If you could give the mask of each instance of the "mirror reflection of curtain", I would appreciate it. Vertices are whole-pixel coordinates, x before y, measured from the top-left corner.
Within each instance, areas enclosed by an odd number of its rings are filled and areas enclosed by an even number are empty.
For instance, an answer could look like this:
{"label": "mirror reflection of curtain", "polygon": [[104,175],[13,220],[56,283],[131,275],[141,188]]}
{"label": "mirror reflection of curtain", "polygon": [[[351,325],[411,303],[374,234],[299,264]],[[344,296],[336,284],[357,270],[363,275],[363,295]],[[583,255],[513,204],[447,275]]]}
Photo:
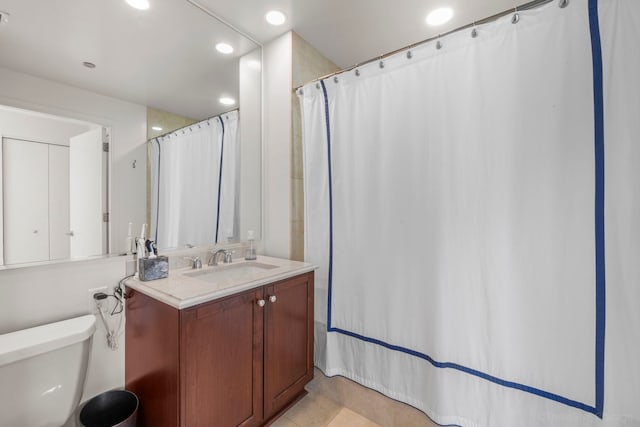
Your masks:
{"label": "mirror reflection of curtain", "polygon": [[177,248],[187,245],[201,245],[236,240],[238,235],[237,206],[238,195],[236,191],[239,171],[236,165],[238,158],[237,130],[239,117],[237,110],[189,126],[150,141],[151,167],[151,229],[150,234],[160,248]]}

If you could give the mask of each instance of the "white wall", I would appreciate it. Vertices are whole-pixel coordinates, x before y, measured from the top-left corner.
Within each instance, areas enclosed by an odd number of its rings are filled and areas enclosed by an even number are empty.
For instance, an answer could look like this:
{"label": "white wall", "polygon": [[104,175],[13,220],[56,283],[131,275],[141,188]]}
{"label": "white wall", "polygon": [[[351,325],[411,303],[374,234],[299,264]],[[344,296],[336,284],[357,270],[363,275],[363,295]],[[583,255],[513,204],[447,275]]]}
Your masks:
{"label": "white wall", "polygon": [[264,251],[267,255],[286,258],[290,257],[291,184],[292,132],[291,128],[292,112],[291,108],[292,78],[292,33],[289,32],[264,46],[264,78],[264,125],[263,152],[264,228],[263,233]]}
{"label": "white wall", "polygon": [[[146,179],[146,107],[46,80],[18,73],[0,67],[0,104],[88,121],[112,128],[112,145],[110,154],[111,164],[110,170],[111,216],[110,230],[114,246],[111,253],[123,252],[128,222],[133,222],[138,226],[145,221]],[[133,160],[137,160],[136,169],[131,167]]]}
{"label": "white wall", "polygon": [[75,121],[67,121],[41,114],[34,114],[30,112],[7,108],[0,105],[0,136],[5,137],[10,137],[67,146],[71,137],[85,132],[94,127],[89,124]]}
{"label": "white wall", "polygon": [[[82,315],[94,312],[90,289],[106,286],[111,290],[125,274],[124,256],[84,261],[78,261],[6,270],[0,272],[0,334]],[[93,338],[92,350],[83,400],[104,391],[124,385],[124,336],[120,340],[121,345],[117,352],[107,348],[106,333],[99,316],[96,324],[97,330]],[[112,328],[117,326],[116,317],[112,317]]]}
{"label": "white wall", "polygon": [[[146,107],[0,68],[0,104],[84,120],[111,127],[112,135],[110,178],[111,202],[111,234],[114,245],[112,251],[123,251],[128,222],[134,222],[139,227],[145,217],[146,179]],[[125,257],[113,257],[94,260],[0,270],[0,333],[11,331],[89,313],[93,309],[88,290],[95,287],[108,286],[110,291],[125,274]],[[104,328],[99,324],[95,335],[87,382],[83,400],[104,390],[124,385],[124,345],[116,352],[107,349]],[[135,159],[137,163],[135,170],[131,166]]]}

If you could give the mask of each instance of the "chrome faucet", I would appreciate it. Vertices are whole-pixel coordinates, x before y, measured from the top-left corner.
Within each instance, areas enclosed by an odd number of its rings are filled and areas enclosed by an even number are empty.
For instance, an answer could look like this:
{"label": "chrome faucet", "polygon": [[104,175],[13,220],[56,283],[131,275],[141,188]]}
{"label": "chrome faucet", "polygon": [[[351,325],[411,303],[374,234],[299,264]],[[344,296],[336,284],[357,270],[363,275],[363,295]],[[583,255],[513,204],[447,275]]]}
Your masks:
{"label": "chrome faucet", "polygon": [[202,263],[200,258],[196,256],[197,257],[184,257],[184,259],[188,259],[193,262],[192,267],[194,269],[201,269],[202,267]]}
{"label": "chrome faucet", "polygon": [[224,249],[220,249],[214,252],[213,251],[212,249],[211,254],[212,254],[210,257],[208,263],[209,266],[215,266],[219,265],[217,260],[219,254],[224,254],[224,263],[231,263],[232,261],[232,253],[234,252]]}

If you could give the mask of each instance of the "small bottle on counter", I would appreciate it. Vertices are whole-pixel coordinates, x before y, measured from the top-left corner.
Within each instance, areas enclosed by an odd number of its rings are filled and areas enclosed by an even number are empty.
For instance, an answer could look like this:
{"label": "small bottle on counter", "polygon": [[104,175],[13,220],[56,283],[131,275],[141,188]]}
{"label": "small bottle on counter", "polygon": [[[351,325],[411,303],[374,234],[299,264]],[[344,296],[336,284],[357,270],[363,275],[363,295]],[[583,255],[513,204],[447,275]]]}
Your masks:
{"label": "small bottle on counter", "polygon": [[257,260],[255,244],[254,231],[249,229],[248,234],[248,245],[245,256],[245,260]]}

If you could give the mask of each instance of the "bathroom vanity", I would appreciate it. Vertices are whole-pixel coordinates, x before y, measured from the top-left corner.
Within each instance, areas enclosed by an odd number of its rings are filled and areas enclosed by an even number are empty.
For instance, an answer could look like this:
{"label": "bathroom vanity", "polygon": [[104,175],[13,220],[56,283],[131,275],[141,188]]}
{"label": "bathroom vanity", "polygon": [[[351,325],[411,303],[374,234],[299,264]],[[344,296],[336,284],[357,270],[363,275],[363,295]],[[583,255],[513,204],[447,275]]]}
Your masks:
{"label": "bathroom vanity", "polygon": [[143,427],[203,427],[260,426],[268,424],[306,393],[303,386],[313,378],[313,304],[314,265],[288,260],[259,256],[256,261],[240,261],[196,270],[189,268],[171,271],[168,278],[147,282],[131,279],[127,281],[125,387],[137,394],[140,400],[139,424]]}

